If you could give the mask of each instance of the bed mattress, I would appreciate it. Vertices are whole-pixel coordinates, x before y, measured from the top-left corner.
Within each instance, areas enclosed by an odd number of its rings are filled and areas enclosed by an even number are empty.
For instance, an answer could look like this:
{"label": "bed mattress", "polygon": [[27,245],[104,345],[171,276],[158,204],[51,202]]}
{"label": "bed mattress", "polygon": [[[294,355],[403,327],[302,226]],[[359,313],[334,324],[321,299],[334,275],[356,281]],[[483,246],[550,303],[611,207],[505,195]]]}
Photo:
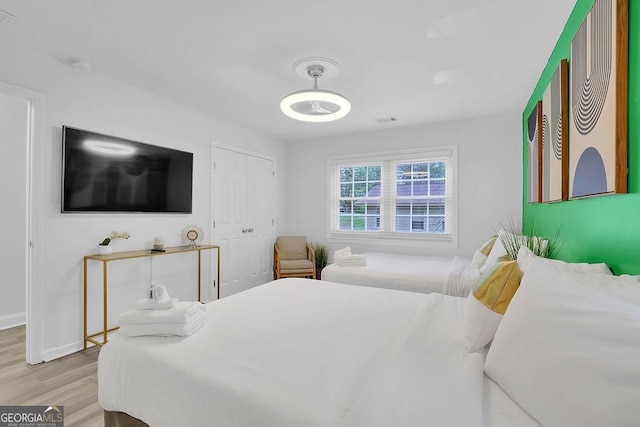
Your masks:
{"label": "bed mattress", "polygon": [[[444,257],[404,255],[372,252],[373,253],[365,253],[367,266],[343,267],[333,264],[329,265],[322,270],[322,280],[353,285],[426,293],[435,292],[457,296],[468,296],[471,287],[479,275],[479,270],[469,268],[470,261],[460,257]],[[467,278],[472,275],[472,280],[458,280]]]}
{"label": "bed mattress", "polygon": [[104,346],[99,357],[99,401],[105,410],[125,412],[153,426],[198,425],[237,426],[355,426],[424,425],[427,419],[430,426],[483,426],[483,353],[467,353],[459,331],[465,299],[437,294],[419,294],[301,279],[283,279],[207,304],[208,322],[200,331],[189,337],[116,337]]}

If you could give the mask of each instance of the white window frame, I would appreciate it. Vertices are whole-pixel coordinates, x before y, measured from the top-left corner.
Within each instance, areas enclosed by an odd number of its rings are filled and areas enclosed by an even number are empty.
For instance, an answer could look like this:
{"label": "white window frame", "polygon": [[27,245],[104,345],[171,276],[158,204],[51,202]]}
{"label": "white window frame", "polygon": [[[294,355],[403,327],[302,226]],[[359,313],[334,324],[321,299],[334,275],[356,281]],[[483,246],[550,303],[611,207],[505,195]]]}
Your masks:
{"label": "white window frame", "polygon": [[[409,246],[453,249],[458,247],[458,154],[457,146],[451,145],[408,150],[335,156],[328,157],[327,162],[328,190],[327,198],[328,202],[327,241],[334,243],[356,243],[398,246]],[[394,229],[395,215],[395,191],[384,191],[385,187],[396,188],[395,164],[407,162],[428,162],[445,160],[447,165],[445,176],[447,188],[447,195],[445,199],[445,210],[448,221],[446,223],[447,228],[445,233],[412,233],[389,231]],[[381,231],[347,231],[339,230],[339,216],[338,212],[340,195],[339,190],[339,168],[347,166],[379,164],[383,164],[382,173],[382,192],[380,209],[381,223]]]}

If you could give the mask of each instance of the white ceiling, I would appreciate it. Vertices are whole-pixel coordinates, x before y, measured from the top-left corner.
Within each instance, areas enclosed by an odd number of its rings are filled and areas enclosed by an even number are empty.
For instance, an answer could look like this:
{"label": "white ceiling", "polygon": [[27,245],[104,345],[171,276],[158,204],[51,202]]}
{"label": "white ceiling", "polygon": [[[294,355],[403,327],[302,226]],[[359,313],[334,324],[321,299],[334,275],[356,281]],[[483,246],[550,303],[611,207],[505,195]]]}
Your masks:
{"label": "white ceiling", "polygon": [[[391,127],[522,111],[576,1],[570,0],[324,0],[315,2],[299,0],[240,0],[232,1],[182,0],[66,0],[46,1],[0,0],[0,8],[17,16],[3,31],[16,41],[65,62],[76,56],[89,60],[94,71],[287,142]],[[330,123],[301,123],[288,118],[279,111],[279,101],[290,92],[312,86],[310,81],[299,78],[291,68],[296,60],[311,56],[329,57],[339,63],[343,71],[335,78],[319,82],[320,88],[340,92],[352,102],[352,111],[346,118]],[[395,116],[399,122],[379,124],[374,119]]]}

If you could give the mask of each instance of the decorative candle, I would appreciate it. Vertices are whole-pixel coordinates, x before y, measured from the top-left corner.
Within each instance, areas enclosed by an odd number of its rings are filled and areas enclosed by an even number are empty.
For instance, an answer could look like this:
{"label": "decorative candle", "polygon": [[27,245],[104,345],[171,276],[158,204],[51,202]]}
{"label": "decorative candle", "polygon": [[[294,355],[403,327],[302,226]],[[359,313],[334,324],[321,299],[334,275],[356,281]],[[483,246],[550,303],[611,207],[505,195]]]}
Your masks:
{"label": "decorative candle", "polygon": [[154,237],[153,248],[157,250],[160,250],[164,249],[164,242],[162,238],[160,237]]}

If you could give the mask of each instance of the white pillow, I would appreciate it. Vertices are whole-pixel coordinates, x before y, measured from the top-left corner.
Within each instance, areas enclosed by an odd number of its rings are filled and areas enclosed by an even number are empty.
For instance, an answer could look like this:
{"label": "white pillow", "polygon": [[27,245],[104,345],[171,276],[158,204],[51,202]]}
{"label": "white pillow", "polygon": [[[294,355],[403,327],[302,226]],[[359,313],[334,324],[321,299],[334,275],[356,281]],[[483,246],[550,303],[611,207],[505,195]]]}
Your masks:
{"label": "white pillow", "polygon": [[567,271],[560,265],[536,258],[531,263],[501,322],[486,359],[485,372],[520,406],[545,426],[608,426],[637,425],[640,403],[640,288],[637,277],[585,274]]}
{"label": "white pillow", "polygon": [[462,325],[463,339],[469,353],[483,349],[493,338],[504,315],[488,309],[471,294],[466,298]]}
{"label": "white pillow", "polygon": [[470,266],[472,268],[479,269],[483,268],[482,267],[485,263],[488,257],[488,256],[484,254],[478,250],[477,249],[474,253]]}
{"label": "white pillow", "polygon": [[504,261],[496,264],[486,272],[466,300],[462,324],[463,337],[469,353],[483,349],[494,337],[503,316],[520,283],[521,273],[515,261]]}
{"label": "white pillow", "polygon": [[480,272],[483,273],[489,268],[501,261],[505,260],[505,257],[508,256],[506,251],[499,237],[495,242],[485,262],[480,269]]}
{"label": "white pillow", "polygon": [[498,238],[498,236],[492,236],[479,247],[475,252],[471,263],[471,267],[476,269],[480,269],[484,265],[493,246],[495,242]]}
{"label": "white pillow", "polygon": [[529,264],[535,259],[542,259],[549,263],[554,264],[565,270],[569,271],[586,273],[599,274],[612,275],[611,271],[605,263],[596,263],[592,264],[588,263],[569,263],[559,260],[553,260],[540,257],[528,248],[524,246],[521,246],[517,255],[517,260],[519,268],[523,274],[527,271]]}

